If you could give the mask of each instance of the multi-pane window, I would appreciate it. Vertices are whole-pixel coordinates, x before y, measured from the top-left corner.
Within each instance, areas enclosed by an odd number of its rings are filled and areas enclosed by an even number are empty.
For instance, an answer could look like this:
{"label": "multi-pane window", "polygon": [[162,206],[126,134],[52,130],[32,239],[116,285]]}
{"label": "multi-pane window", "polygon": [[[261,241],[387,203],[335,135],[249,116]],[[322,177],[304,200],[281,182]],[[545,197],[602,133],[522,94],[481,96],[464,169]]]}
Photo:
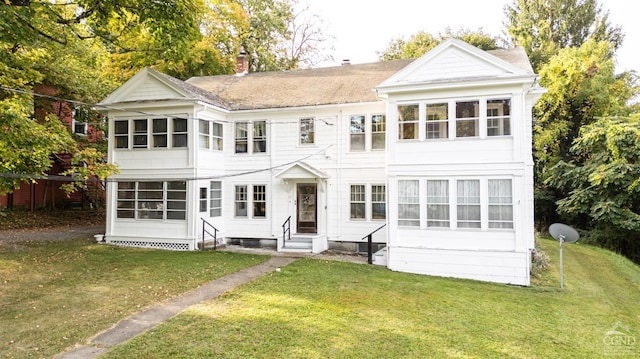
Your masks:
{"label": "multi-pane window", "polygon": [[267,142],[266,125],[266,121],[254,121],[253,124],[253,153],[265,153],[267,150]]}
{"label": "multi-pane window", "polygon": [[314,118],[304,118],[300,120],[300,144],[315,144],[315,135]]}
{"label": "multi-pane window", "polygon": [[211,142],[210,127],[210,122],[205,120],[199,120],[199,147],[203,149],[209,149],[210,147]]}
{"label": "multi-pane window", "polygon": [[74,134],[83,135],[81,136],[87,135],[87,128],[88,126],[86,121],[78,121],[77,116],[78,118],[78,113],[77,109],[74,108],[72,112],[72,130]]}
{"label": "multi-pane window", "polygon": [[175,149],[175,147],[187,147],[187,134],[188,128],[187,123],[187,119],[183,118],[172,118],[173,128],[173,133],[172,137],[173,141],[172,145]]}
{"label": "multi-pane window", "polygon": [[222,212],[222,183],[219,181],[210,181],[210,191],[209,196],[210,204],[209,202],[210,213],[210,217],[217,217],[221,216]]}
{"label": "multi-pane window", "polygon": [[114,120],[114,132],[115,148],[124,149],[129,148],[130,143],[133,148],[145,149],[150,148],[186,147],[188,135],[187,130],[187,119],[183,118],[155,118],[151,119]]}
{"label": "multi-pane window", "polygon": [[137,119],[133,121],[134,125],[133,142],[133,148],[147,148],[148,137],[147,120],[145,119]]}
{"label": "multi-pane window", "polygon": [[371,117],[371,135],[372,139],[371,148],[375,150],[380,149],[385,149],[386,125],[386,119],[385,115],[378,114]]}
{"label": "multi-pane window", "polygon": [[386,219],[386,185],[371,185],[371,218],[374,220],[382,219]]}
{"label": "multi-pane window", "polygon": [[509,229],[513,228],[513,211],[512,188],[511,179],[496,179],[488,181],[488,224],[489,228],[505,228]]}
{"label": "multi-pane window", "polygon": [[136,182],[118,182],[117,197],[117,218],[135,218],[136,186]]}
{"label": "multi-pane window", "polygon": [[167,119],[165,118],[152,119],[152,131],[153,147],[160,148],[164,148],[168,147],[167,134],[168,136]]}
{"label": "multi-pane window", "polygon": [[247,217],[248,213],[247,208],[247,199],[248,201],[247,186],[245,185],[236,185],[235,188],[235,208],[234,215],[237,217]]}
{"label": "multi-pane window", "polygon": [[487,136],[506,136],[511,134],[510,123],[510,115],[511,99],[499,99],[495,100],[487,100]]}
{"label": "multi-pane window", "polygon": [[115,148],[129,148],[129,120],[115,120],[114,123],[114,130]]}
{"label": "multi-pane window", "polygon": [[481,214],[480,191],[480,180],[457,180],[457,228],[481,228]]}
{"label": "multi-pane window", "polygon": [[266,217],[266,185],[253,185],[253,217]]}
{"label": "multi-pane window", "polygon": [[419,104],[413,104],[411,105],[398,105],[398,112],[399,134],[399,139],[418,139],[419,111]]}
{"label": "multi-pane window", "polygon": [[248,122],[239,122],[235,124],[235,153],[248,153]]}
{"label": "multi-pane window", "polygon": [[361,115],[351,115],[350,118],[350,151],[365,151],[365,116]]}
{"label": "multi-pane window", "polygon": [[449,180],[427,180],[427,227],[450,227],[449,197]]}
{"label": "multi-pane window", "polygon": [[479,101],[474,101],[456,102],[456,137],[474,137],[479,136]]}
{"label": "multi-pane window", "polygon": [[420,226],[420,215],[419,180],[400,180],[398,183],[398,226]]}
{"label": "multi-pane window", "polygon": [[366,200],[365,185],[350,185],[350,219],[366,219]]}
{"label": "multi-pane window", "polygon": [[208,199],[207,196],[208,189],[205,187],[201,187],[199,190],[199,212],[207,212]]}
{"label": "multi-pane window", "polygon": [[433,139],[448,138],[448,103],[439,103],[437,104],[426,104],[426,139]]}
{"label": "multi-pane window", "polygon": [[166,220],[182,220],[186,219],[186,182],[182,181],[171,181],[167,182],[155,181],[150,182],[119,182],[117,196],[117,218],[153,219]]}
{"label": "multi-pane window", "polygon": [[211,124],[212,130],[212,149],[215,150],[222,151],[223,149],[223,127],[221,123],[218,123],[214,122]]}

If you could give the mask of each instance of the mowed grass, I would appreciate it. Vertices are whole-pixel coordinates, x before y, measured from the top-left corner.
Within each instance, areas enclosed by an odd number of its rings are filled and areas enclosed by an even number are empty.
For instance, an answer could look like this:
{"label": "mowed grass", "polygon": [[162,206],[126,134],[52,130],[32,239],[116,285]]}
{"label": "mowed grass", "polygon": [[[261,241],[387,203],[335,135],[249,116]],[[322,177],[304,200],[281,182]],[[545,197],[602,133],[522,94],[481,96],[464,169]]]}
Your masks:
{"label": "mowed grass", "polygon": [[116,247],[97,244],[91,240],[71,240],[67,241],[19,242],[0,243],[0,358],[48,358],[77,343],[83,343],[90,337],[131,314],[219,277],[262,262],[269,257],[236,254],[224,252],[178,252]]}
{"label": "mowed grass", "polygon": [[[552,268],[534,281],[530,288],[391,272],[381,267],[313,259],[303,259],[214,300],[195,306],[152,330],[108,351],[104,358],[501,358],[598,358],[603,357],[632,358],[640,356],[640,267],[613,253],[580,244],[566,244],[564,250],[564,290],[559,288],[557,241],[542,239],[538,244],[552,257]],[[626,333],[626,344],[615,345],[605,339],[606,332],[615,328]]]}

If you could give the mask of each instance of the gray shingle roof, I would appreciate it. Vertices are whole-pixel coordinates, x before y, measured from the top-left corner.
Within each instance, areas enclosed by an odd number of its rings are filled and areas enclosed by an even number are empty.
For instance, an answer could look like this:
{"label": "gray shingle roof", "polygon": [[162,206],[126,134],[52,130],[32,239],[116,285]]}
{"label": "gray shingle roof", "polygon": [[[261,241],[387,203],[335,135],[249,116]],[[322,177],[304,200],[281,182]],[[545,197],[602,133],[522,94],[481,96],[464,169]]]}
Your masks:
{"label": "gray shingle roof", "polygon": [[[183,84],[200,89],[202,93],[212,95],[221,106],[229,110],[243,110],[296,107],[350,103],[375,102],[380,100],[372,89],[414,61],[414,59],[361,64],[357,64],[311,69],[254,73],[243,75],[227,75],[195,77],[189,79]],[[532,73],[534,73],[523,49],[501,49],[487,52]]]}

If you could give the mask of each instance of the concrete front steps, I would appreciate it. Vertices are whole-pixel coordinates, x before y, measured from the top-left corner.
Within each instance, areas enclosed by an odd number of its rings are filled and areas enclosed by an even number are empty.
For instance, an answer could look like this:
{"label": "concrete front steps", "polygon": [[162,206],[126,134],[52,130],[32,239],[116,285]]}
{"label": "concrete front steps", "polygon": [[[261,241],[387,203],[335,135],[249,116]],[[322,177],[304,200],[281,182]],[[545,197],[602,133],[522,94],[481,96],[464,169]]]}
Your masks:
{"label": "concrete front steps", "polygon": [[[323,241],[326,242],[325,235],[323,234],[293,234],[290,239],[285,239],[283,242],[283,246],[277,250],[282,252],[303,253],[318,253],[323,251],[327,249],[326,245],[318,246],[318,243]],[[316,247],[314,249],[314,242],[316,243]]]}
{"label": "concrete front steps", "polygon": [[372,260],[372,264],[377,265],[383,266],[387,266],[388,261],[387,252],[387,247],[384,247],[378,251],[374,253],[373,252]]}

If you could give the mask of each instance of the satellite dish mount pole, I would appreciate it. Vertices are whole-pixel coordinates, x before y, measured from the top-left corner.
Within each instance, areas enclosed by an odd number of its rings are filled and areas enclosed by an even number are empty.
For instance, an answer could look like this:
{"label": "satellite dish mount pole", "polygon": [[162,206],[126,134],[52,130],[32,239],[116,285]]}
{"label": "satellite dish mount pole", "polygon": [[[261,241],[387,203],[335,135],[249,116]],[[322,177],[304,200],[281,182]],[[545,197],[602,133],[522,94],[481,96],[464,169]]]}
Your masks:
{"label": "satellite dish mount pole", "polygon": [[566,237],[562,234],[558,236],[559,246],[559,254],[560,258],[559,262],[560,272],[560,288],[563,288],[563,243],[565,238]]}

